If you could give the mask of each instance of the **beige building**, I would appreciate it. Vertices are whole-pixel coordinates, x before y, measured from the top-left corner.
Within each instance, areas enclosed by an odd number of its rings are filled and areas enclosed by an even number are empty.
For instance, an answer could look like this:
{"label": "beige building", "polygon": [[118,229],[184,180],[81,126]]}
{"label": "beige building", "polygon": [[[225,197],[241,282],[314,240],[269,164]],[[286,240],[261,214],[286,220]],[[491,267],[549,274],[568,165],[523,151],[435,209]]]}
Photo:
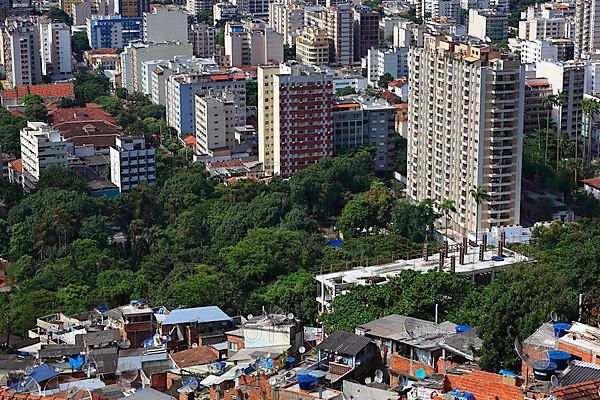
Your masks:
{"label": "beige building", "polygon": [[[460,234],[488,229],[494,226],[518,224],[520,220],[520,201],[524,100],[524,70],[518,59],[513,60],[484,44],[467,44],[453,41],[448,37],[425,35],[425,47],[411,49],[409,57],[409,82],[410,88],[408,106],[408,154],[407,158],[408,196],[416,201],[432,199],[437,207],[446,198],[453,200],[457,210],[451,224],[453,230]],[[482,186],[491,197],[478,207],[469,191]]]}
{"label": "beige building", "polygon": [[67,165],[67,156],[66,143],[60,132],[44,122],[28,122],[27,126],[20,131],[20,142],[22,163],[23,183],[23,187],[26,192],[32,191],[39,179],[41,171],[49,167],[57,165],[62,166]]}
{"label": "beige building", "polygon": [[192,42],[194,56],[204,58],[209,58],[214,56],[216,51],[216,28],[211,25],[203,23],[195,23],[190,26],[189,37],[189,42]]}
{"label": "beige building", "polygon": [[278,63],[283,61],[283,35],[266,26],[262,21],[247,21],[242,24],[227,22],[225,28],[225,54],[227,66],[237,67],[247,65],[258,65],[272,63]]}
{"label": "beige building", "polygon": [[469,9],[468,26],[468,31],[469,35],[483,40],[500,41],[504,40],[508,38],[508,14],[500,11],[490,10],[485,10]]}
{"label": "beige building", "polygon": [[331,42],[330,64],[336,66],[343,66],[352,65],[354,60],[354,12],[351,4],[342,4],[335,6],[329,7],[315,6],[305,8],[305,26],[309,26],[326,29],[327,35]]}
{"label": "beige building", "polygon": [[172,5],[154,6],[150,11],[143,13],[144,22],[143,33],[143,38],[144,42],[152,42],[157,43],[171,41],[185,43],[189,40],[188,33],[188,14],[180,7]]}
{"label": "beige building", "polygon": [[552,117],[558,130],[569,137],[573,138],[580,131],[582,114],[581,108],[581,104],[583,100],[585,68],[585,64],[581,62],[573,61],[564,62],[560,61],[541,61],[536,64],[536,77],[541,78],[546,78],[551,85],[553,94],[557,95],[561,93],[564,97],[564,103],[560,105],[555,106],[552,111]]}
{"label": "beige building", "polygon": [[230,149],[236,144],[235,139],[235,122],[236,108],[235,99],[232,93],[225,92],[220,96],[205,96],[201,94],[195,94],[196,154],[200,156],[212,156],[214,151],[226,149]]}
{"label": "beige building", "polygon": [[291,46],[296,42],[296,38],[303,27],[304,19],[304,4],[297,0],[281,0],[269,4],[269,26],[277,32],[283,35],[284,44]]}
{"label": "beige building", "polygon": [[262,66],[257,69],[258,77],[258,131],[259,153],[259,161],[263,163],[265,174],[272,175],[274,170],[274,109],[275,105],[274,100],[274,77],[280,70],[279,66]]}
{"label": "beige building", "polygon": [[588,54],[594,52],[596,49],[600,49],[600,0],[577,0],[576,6],[575,27],[575,59],[588,58]]}
{"label": "beige building", "polygon": [[2,62],[5,67],[6,73],[6,81],[8,88],[12,87],[42,83],[42,62],[40,52],[40,37],[37,25],[30,21],[20,20],[7,21],[1,28],[2,44]]}
{"label": "beige building", "polygon": [[320,65],[329,63],[329,41],[326,30],[317,28],[307,27],[301,35],[296,38],[296,58],[300,63],[305,64]]}

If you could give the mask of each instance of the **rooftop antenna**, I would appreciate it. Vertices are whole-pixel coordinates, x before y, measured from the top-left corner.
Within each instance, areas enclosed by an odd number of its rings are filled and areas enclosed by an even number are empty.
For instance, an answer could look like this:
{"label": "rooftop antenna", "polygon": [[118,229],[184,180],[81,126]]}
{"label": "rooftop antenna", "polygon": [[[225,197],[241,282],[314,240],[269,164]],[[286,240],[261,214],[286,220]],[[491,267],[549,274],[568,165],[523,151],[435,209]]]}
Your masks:
{"label": "rooftop antenna", "polygon": [[558,322],[558,317],[556,312],[555,311],[551,311],[550,315],[551,319],[551,321],[555,323]]}

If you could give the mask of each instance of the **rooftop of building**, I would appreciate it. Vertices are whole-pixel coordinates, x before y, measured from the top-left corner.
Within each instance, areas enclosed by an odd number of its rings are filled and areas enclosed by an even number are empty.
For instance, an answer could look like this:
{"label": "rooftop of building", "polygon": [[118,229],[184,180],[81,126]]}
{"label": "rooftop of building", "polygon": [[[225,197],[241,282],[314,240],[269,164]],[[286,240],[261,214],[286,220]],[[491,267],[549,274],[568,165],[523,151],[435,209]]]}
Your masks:
{"label": "rooftop of building", "polygon": [[368,345],[372,341],[368,337],[351,333],[345,331],[337,330],[328,335],[318,346],[319,349],[323,351],[332,352],[336,354],[349,355],[356,355]]}
{"label": "rooftop of building", "polygon": [[582,181],[583,184],[587,186],[591,187],[597,190],[600,190],[600,177],[598,177],[596,178],[586,179]]}
{"label": "rooftop of building", "polygon": [[18,86],[11,89],[7,89],[3,90],[1,95],[3,99],[21,99],[27,95],[37,95],[41,97],[45,100],[48,99],[65,97],[70,98],[74,97],[74,88],[73,83],[66,83],[41,84],[22,86]]}
{"label": "rooftop of building", "polygon": [[9,163],[12,169],[20,174],[22,173],[22,159],[17,159],[15,160],[9,162]]}
{"label": "rooftop of building", "polygon": [[200,346],[198,347],[185,350],[173,353],[171,357],[177,366],[179,368],[183,368],[195,366],[204,365],[216,361],[218,358],[211,348],[207,346]]}
{"label": "rooftop of building", "polygon": [[207,307],[185,308],[172,310],[162,323],[168,325],[195,323],[227,322],[231,321],[231,317],[226,314],[217,306],[205,306]]}
{"label": "rooftop of building", "polygon": [[599,387],[600,389],[600,379],[557,388],[551,390],[554,399],[559,400],[596,400],[600,398]]}
{"label": "rooftop of building", "polygon": [[85,182],[88,188],[92,191],[112,189],[117,189],[117,186],[111,182],[94,171],[91,167],[83,165],[73,165],[69,167],[74,170]]}

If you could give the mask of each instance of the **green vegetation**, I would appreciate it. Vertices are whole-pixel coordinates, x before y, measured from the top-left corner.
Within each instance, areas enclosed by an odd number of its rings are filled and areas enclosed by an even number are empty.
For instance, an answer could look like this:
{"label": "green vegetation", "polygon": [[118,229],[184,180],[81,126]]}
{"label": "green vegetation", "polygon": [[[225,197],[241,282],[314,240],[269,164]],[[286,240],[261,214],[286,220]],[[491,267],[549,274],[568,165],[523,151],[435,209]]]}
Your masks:
{"label": "green vegetation", "polygon": [[26,120],[12,114],[4,108],[0,106],[0,149],[4,152],[13,154],[17,156],[20,154],[20,129],[26,126]]}
{"label": "green vegetation", "polygon": [[64,23],[68,25],[72,25],[72,19],[66,12],[61,9],[57,7],[51,7],[48,12],[47,14],[50,19],[54,22],[60,22]]}
{"label": "green vegetation", "polygon": [[386,73],[379,78],[378,85],[380,88],[387,89],[389,83],[393,81],[395,79],[394,78],[391,74],[386,72]]}
{"label": "green vegetation", "polygon": [[72,50],[77,56],[81,58],[81,55],[86,51],[91,49],[87,35],[87,33],[83,31],[79,32],[76,32],[72,35],[71,40],[71,44]]}
{"label": "green vegetation", "polygon": [[256,80],[246,80],[246,105],[249,106],[257,106],[258,104],[258,84]]}
{"label": "green vegetation", "polygon": [[354,88],[350,86],[349,86],[339,89],[336,90],[336,95],[339,96],[344,96],[354,94],[356,94],[356,92]]}

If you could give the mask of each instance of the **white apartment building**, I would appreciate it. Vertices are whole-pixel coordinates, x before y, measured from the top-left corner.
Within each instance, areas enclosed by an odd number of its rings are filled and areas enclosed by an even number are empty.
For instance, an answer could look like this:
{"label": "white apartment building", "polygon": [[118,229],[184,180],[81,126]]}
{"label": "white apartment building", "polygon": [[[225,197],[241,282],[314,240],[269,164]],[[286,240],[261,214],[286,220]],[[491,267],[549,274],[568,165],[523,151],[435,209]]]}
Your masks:
{"label": "white apartment building", "polygon": [[[487,45],[447,41],[445,37],[426,35],[424,48],[411,48],[409,58],[408,142],[407,170],[408,184],[407,195],[416,202],[431,198],[437,207],[446,198],[453,200],[457,210],[456,216],[451,223],[452,230],[461,235],[471,232],[486,230],[494,226],[518,224],[520,219],[520,202],[524,101],[524,69],[518,60],[491,50]],[[484,202],[478,207],[469,191],[482,186],[490,196],[490,200]]]}
{"label": "white apartment building", "polygon": [[354,12],[351,4],[342,4],[326,8],[321,6],[305,7],[305,26],[311,26],[319,28],[325,28],[332,43],[330,55],[330,65],[339,66],[345,66],[352,65],[354,61]]}
{"label": "white apartment building", "polygon": [[280,0],[280,1],[269,4],[269,26],[277,32],[283,35],[284,44],[291,46],[295,44],[296,38],[303,27],[304,19],[304,12],[303,5],[297,0]]}
{"label": "white apartment building", "polygon": [[476,9],[482,10],[489,9],[490,7],[490,1],[488,0],[461,0],[461,7],[463,10]]}
{"label": "white apartment building", "polygon": [[575,59],[588,58],[589,53],[593,53],[600,48],[600,0],[577,0],[576,6],[575,29]]}
{"label": "white apartment building", "polygon": [[275,108],[274,97],[274,79],[275,75],[280,73],[280,66],[259,66],[257,70],[258,80],[258,131],[259,153],[259,160],[263,165],[265,174],[270,175],[274,174],[274,139],[275,131],[273,106]]}
{"label": "white apartment building", "polygon": [[190,25],[189,36],[189,42],[192,42],[194,56],[202,58],[213,57],[216,52],[216,28],[211,25],[203,23],[195,23]]}
{"label": "white apartment building", "polygon": [[196,153],[199,156],[207,156],[212,157],[215,150],[232,149],[236,143],[235,136],[235,124],[237,111],[237,107],[234,96],[230,93],[225,92],[218,96],[204,96],[198,93],[195,97]]}
{"label": "white apartment building", "polygon": [[367,56],[367,78],[371,86],[378,87],[378,82],[381,76],[387,73],[391,74],[394,79],[408,77],[409,72],[408,65],[408,59],[409,47],[400,47],[386,50],[370,49],[369,48]]}
{"label": "white apartment building", "polygon": [[550,18],[537,17],[533,19],[519,21],[519,29],[518,38],[525,40],[532,40],[554,38],[570,38],[572,35],[572,23],[566,18],[562,17]]}
{"label": "white apartment building", "polygon": [[543,60],[558,60],[558,47],[554,45],[550,39],[545,39],[541,40],[527,40],[520,42],[521,59],[523,64],[534,64]]}
{"label": "white apartment building", "polygon": [[585,67],[584,86],[584,93],[588,95],[595,96],[600,95],[600,57],[596,56],[586,63]]}
{"label": "white apartment building", "polygon": [[275,0],[232,0],[233,4],[235,4],[238,8],[238,9],[244,13],[250,14],[253,18],[262,19],[268,18],[269,10],[269,5]]}
{"label": "white apartment building", "polygon": [[25,191],[29,192],[33,190],[40,177],[41,171],[51,166],[57,165],[62,166],[67,166],[67,144],[59,131],[54,129],[48,124],[41,122],[28,122],[26,127],[20,130],[20,142],[22,163],[23,183],[23,187]]}
{"label": "white apartment building", "polygon": [[188,15],[181,7],[170,5],[166,6],[153,7],[150,11],[143,14],[144,21],[143,32],[143,38],[144,42],[151,42],[155,43],[168,42],[174,42],[187,43],[189,38],[188,35]]}
{"label": "white apartment building", "polygon": [[396,24],[393,31],[393,47],[408,47],[423,46],[423,39],[425,31],[425,27],[422,25],[418,25],[412,22],[408,21],[403,21]]}
{"label": "white apartment building", "polygon": [[468,30],[469,36],[475,37],[482,40],[501,41],[508,38],[508,14],[503,11],[470,9],[468,19]]}
{"label": "white apartment building", "polygon": [[230,21],[238,19],[239,15],[240,15],[238,7],[233,4],[229,2],[220,2],[213,5],[213,21],[215,26],[223,22]]}
{"label": "white apartment building", "polygon": [[43,75],[53,80],[62,80],[72,78],[72,61],[71,38],[71,31],[69,26],[63,23],[55,23],[48,20],[40,20],[38,24],[39,28],[40,38],[41,62],[42,74]]}
{"label": "white apartment building", "polygon": [[143,137],[117,137],[115,146],[110,148],[111,182],[118,187],[120,193],[125,193],[145,182],[151,184],[156,180],[156,148],[146,147],[145,140]]}
{"label": "white apartment building", "polygon": [[580,131],[582,114],[581,107],[581,103],[583,99],[585,68],[583,63],[574,61],[565,62],[563,61],[541,61],[536,64],[536,77],[541,78],[546,78],[551,85],[554,94],[563,94],[565,98],[564,104],[555,106],[552,112],[552,117],[558,130],[569,137],[573,138]]}
{"label": "white apartment building", "polygon": [[202,0],[186,0],[185,7],[186,11],[192,15],[196,15],[200,13],[207,12],[211,11],[213,5],[216,1]]}
{"label": "white apartment building", "polygon": [[417,15],[425,19],[426,17],[433,18],[450,18],[458,22],[461,18],[461,4],[460,0],[419,0],[419,4],[417,6]]}
{"label": "white apartment building", "polygon": [[5,67],[6,73],[6,81],[8,87],[37,84],[42,82],[42,71],[40,51],[40,39],[38,27],[32,21],[18,20],[9,20],[1,27],[2,37],[2,61]]}
{"label": "white apartment building", "polygon": [[122,87],[126,88],[129,93],[138,92],[143,92],[142,79],[143,73],[142,71],[144,62],[159,59],[171,59],[177,56],[183,56],[192,57],[193,49],[191,44],[187,43],[187,38],[186,43],[178,42],[146,43],[134,42],[124,47],[124,51],[120,54],[121,62]]}
{"label": "white apartment building", "polygon": [[236,67],[247,65],[255,65],[273,63],[278,63],[283,61],[283,35],[274,31],[273,29],[265,26],[264,22],[260,21],[255,22],[251,21],[247,21],[242,24],[227,22],[225,28],[225,49],[226,65]]}

